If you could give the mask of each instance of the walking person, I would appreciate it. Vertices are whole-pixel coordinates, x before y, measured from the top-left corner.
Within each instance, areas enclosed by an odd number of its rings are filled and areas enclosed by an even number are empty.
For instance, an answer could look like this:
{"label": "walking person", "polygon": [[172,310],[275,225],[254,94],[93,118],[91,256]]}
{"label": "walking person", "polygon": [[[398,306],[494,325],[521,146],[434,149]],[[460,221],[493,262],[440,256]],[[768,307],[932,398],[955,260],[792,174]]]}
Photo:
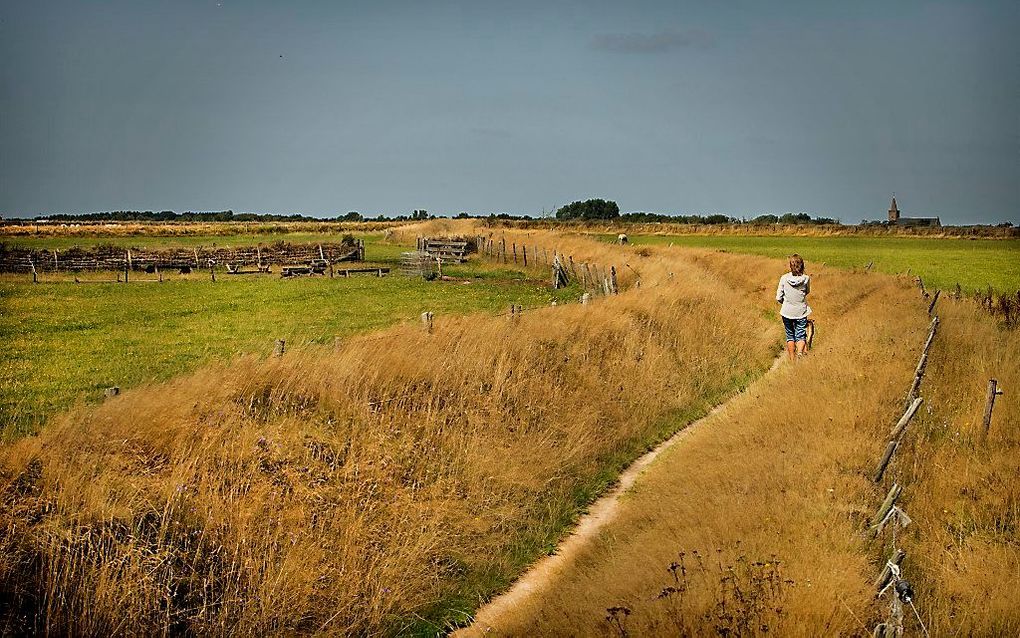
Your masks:
{"label": "walking person", "polygon": [[810,292],[810,277],[803,272],[805,268],[803,259],[797,254],[792,254],[789,259],[790,272],[785,274],[780,278],[776,294],[776,301],[782,304],[780,311],[786,334],[786,350],[789,358],[792,362],[796,357],[806,354],[808,317],[812,311],[805,298]]}

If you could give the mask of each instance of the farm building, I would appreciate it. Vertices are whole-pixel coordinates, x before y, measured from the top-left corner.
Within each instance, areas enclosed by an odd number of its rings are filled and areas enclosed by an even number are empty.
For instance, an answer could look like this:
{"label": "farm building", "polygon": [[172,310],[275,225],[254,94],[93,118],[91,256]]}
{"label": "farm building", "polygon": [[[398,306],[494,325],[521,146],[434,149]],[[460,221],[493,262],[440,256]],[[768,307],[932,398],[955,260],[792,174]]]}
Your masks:
{"label": "farm building", "polygon": [[890,209],[888,211],[888,223],[902,226],[912,226],[935,227],[941,226],[939,217],[901,217],[895,197],[893,196]]}

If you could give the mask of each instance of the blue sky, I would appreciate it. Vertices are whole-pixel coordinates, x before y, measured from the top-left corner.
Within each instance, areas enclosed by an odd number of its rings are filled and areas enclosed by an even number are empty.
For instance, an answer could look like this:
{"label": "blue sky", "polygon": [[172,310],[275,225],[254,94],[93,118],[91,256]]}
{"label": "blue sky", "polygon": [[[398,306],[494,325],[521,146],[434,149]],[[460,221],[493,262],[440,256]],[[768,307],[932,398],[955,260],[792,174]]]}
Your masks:
{"label": "blue sky", "polygon": [[805,211],[853,222],[882,216],[894,191],[905,215],[939,215],[947,224],[1020,221],[1020,2],[513,2],[309,2],[209,1],[53,2],[5,1],[0,11],[0,212],[11,217],[110,210],[223,210],[334,215],[356,210],[369,215],[403,213],[422,208],[438,214],[506,212],[536,214],[588,196],[615,199],[624,211],[752,215],[768,212]]}

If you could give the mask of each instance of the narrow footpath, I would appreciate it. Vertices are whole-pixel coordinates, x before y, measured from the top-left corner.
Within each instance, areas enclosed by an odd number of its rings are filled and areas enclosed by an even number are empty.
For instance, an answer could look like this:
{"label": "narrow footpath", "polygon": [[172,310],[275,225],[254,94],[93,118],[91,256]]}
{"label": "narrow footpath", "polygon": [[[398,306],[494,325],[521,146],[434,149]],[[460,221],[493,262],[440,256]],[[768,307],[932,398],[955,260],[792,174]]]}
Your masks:
{"label": "narrow footpath", "polygon": [[555,585],[556,580],[576,559],[579,553],[595,540],[599,532],[615,519],[620,505],[621,499],[640,477],[643,471],[665,451],[680,443],[694,432],[703,428],[739,397],[755,390],[759,384],[782,365],[785,355],[776,358],[768,371],[756,379],[747,387],[716,406],[706,415],[685,427],[636,460],[621,474],[615,487],[596,501],[580,519],[571,534],[561,542],[554,553],[541,559],[533,566],[507,591],[493,599],[478,610],[470,626],[454,632],[453,636],[461,638],[483,635],[499,627],[503,616],[529,601],[541,595]]}

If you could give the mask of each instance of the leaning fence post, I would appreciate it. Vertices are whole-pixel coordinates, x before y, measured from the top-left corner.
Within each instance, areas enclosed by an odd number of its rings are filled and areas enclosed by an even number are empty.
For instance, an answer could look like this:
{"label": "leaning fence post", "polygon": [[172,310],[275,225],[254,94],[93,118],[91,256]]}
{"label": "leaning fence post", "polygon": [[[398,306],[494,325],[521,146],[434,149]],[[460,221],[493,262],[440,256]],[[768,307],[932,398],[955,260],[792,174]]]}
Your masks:
{"label": "leaning fence post", "polygon": [[930,317],[935,305],[939,298],[941,291],[939,288],[935,293],[930,303],[928,309],[928,313]]}
{"label": "leaning fence post", "polygon": [[434,313],[427,311],[421,314],[421,320],[424,331],[428,334],[432,334],[434,329]]}
{"label": "leaning fence post", "polygon": [[894,483],[890,489],[886,497],[872,520],[870,528],[877,536],[877,531],[880,525],[892,508],[902,491],[902,489],[898,484]]}
{"label": "leaning fence post", "polygon": [[906,554],[902,549],[895,549],[892,557],[887,561],[879,575],[876,579],[874,585],[877,592],[881,592],[893,577],[892,571],[890,567],[890,563],[895,566],[899,567],[905,558]]}
{"label": "leaning fence post", "polygon": [[894,427],[890,435],[890,439],[886,449],[876,469],[873,481],[877,483],[881,482],[883,475],[895,452],[898,447],[903,434],[910,421],[923,401],[920,397],[914,399],[903,415]]}
{"label": "leaning fence post", "polygon": [[983,435],[987,436],[990,428],[991,420],[996,396],[1002,395],[1003,391],[997,387],[997,379],[990,379],[988,383],[988,387],[984,412],[983,417]]}
{"label": "leaning fence post", "polygon": [[907,396],[907,402],[908,406],[918,395],[920,385],[925,372],[928,357],[928,353],[923,353],[915,370],[915,373],[912,384]]}
{"label": "leaning fence post", "polygon": [[280,357],[284,355],[285,349],[285,339],[279,339],[275,341],[273,355],[276,357]]}

